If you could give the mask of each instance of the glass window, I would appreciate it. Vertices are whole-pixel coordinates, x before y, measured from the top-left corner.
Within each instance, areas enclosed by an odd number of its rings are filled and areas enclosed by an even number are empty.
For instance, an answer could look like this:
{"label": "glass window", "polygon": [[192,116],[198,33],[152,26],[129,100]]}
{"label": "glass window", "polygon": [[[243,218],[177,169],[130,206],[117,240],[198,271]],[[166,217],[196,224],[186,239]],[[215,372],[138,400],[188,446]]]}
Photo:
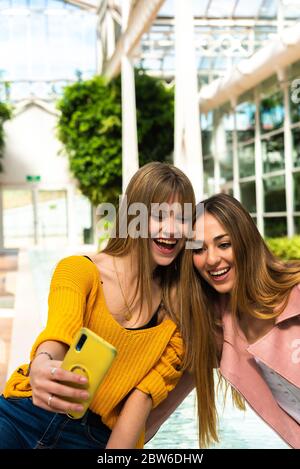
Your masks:
{"label": "glass window", "polygon": [[285,179],[284,176],[274,176],[276,177],[271,177],[264,179],[263,183],[264,187],[264,204],[265,212],[277,212],[286,211],[285,183]]}
{"label": "glass window", "polygon": [[12,8],[16,8],[18,7],[22,8],[26,8],[28,4],[27,0],[11,0],[11,4]]}
{"label": "glass window", "polygon": [[214,192],[214,162],[212,157],[210,156],[205,156],[203,160],[204,178],[204,192],[208,195],[212,195]]}
{"label": "glass window", "polygon": [[10,0],[1,0],[0,3],[0,9],[5,9],[10,7]]}
{"label": "glass window", "polygon": [[260,119],[261,131],[264,133],[277,129],[283,126],[284,120],[284,116],[283,93],[280,91],[272,95],[261,100],[260,105]]}
{"label": "glass window", "polygon": [[62,240],[65,240],[67,233],[67,220],[66,191],[62,190],[55,191],[39,190],[38,195],[38,202],[39,234],[44,244],[55,245]]}
{"label": "glass window", "polygon": [[254,138],[255,134],[255,104],[250,102],[240,103],[236,108],[236,114],[237,128],[238,142],[242,142]]}
{"label": "glass window", "polygon": [[200,117],[201,127],[202,149],[203,156],[212,155],[212,129],[213,125],[212,118],[212,113],[210,112],[207,114],[201,114]]}
{"label": "glass window", "polygon": [[299,167],[300,165],[300,144],[299,146],[300,138],[300,128],[294,128],[296,129],[292,129],[292,134],[293,150],[292,148],[293,156],[293,162],[295,167]]}
{"label": "glass window", "polygon": [[300,78],[295,78],[292,82],[290,86],[290,97],[291,115],[291,119],[292,123],[299,122],[300,120]]}
{"label": "glass window", "polygon": [[233,161],[232,163],[233,157],[233,150],[232,145],[227,145],[226,147],[226,151],[223,152],[219,154],[220,167],[221,177],[225,179],[225,181],[231,181],[233,178]]}
{"label": "glass window", "polygon": [[300,217],[294,217],[294,224],[295,230],[295,234],[300,235]]}
{"label": "glass window", "polygon": [[240,177],[243,178],[241,177],[253,176],[255,173],[255,147],[254,143],[252,143],[248,145],[239,146],[238,150],[239,160],[239,169]]}
{"label": "glass window", "polygon": [[246,182],[240,183],[241,201],[241,202],[246,209],[250,212],[255,213],[256,211],[256,186],[255,181],[249,181],[251,182]]}
{"label": "glass window", "polygon": [[3,220],[4,244],[6,248],[13,247],[19,247],[34,245],[34,217],[32,195],[32,190],[19,190],[3,189]]}
{"label": "glass window", "polygon": [[263,169],[264,173],[266,173],[281,169],[284,169],[285,165],[284,152],[284,137],[283,132],[279,134],[271,137],[267,139],[262,139],[262,147]]}
{"label": "glass window", "polygon": [[234,124],[233,119],[233,115],[226,112],[222,114],[222,110],[220,114],[216,113],[216,132],[215,136],[216,152],[220,163],[220,167],[221,175],[224,181],[228,181],[232,180],[233,176],[233,130]]}
{"label": "glass window", "polygon": [[[39,80],[74,79],[76,70],[80,70],[84,77],[89,77],[95,72],[96,64],[96,27],[97,15],[73,6],[74,11],[65,8],[65,2],[53,0],[14,0],[15,12],[7,16],[0,9],[0,77],[11,82],[18,80],[28,80],[32,81]],[[18,95],[12,93],[12,99],[21,99],[28,96],[26,88],[27,84],[23,83],[23,91],[18,89]],[[24,5],[31,9],[29,14],[25,14]],[[46,94],[40,95],[34,95],[43,98]]]}
{"label": "glass window", "polygon": [[286,217],[275,217],[273,218],[265,218],[264,220],[264,224],[265,236],[270,238],[275,237],[282,237],[287,236],[287,222]]}
{"label": "glass window", "polygon": [[294,195],[294,210],[296,211],[300,211],[300,172],[298,173],[294,173],[293,177]]}

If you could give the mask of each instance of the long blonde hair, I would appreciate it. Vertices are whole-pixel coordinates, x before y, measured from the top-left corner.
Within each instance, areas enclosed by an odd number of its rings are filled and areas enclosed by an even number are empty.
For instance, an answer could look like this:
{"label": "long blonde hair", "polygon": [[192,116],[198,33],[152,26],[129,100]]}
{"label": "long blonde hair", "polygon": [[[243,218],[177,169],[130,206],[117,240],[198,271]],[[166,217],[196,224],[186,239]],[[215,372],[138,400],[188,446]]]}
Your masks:
{"label": "long blonde hair", "polygon": [[[119,210],[116,220],[116,236],[109,239],[107,246],[103,251],[108,254],[121,257],[129,253],[135,253],[137,257],[136,260],[138,268],[136,289],[133,297],[132,302],[137,298],[146,298],[149,316],[152,309],[152,286],[153,276],[151,267],[150,241],[149,237],[145,238],[121,237],[119,232],[122,221],[121,217],[126,213],[127,219],[127,229],[134,216],[128,214],[128,208],[131,204],[142,203],[146,206],[150,215],[151,203],[159,203],[168,202],[172,197],[176,196],[183,209],[185,203],[191,203],[194,210],[195,206],[195,200],[193,188],[187,176],[180,170],[174,166],[166,163],[157,162],[153,162],[145,165],[136,172],[130,181],[126,190],[125,195],[127,196],[126,205],[122,207],[122,215]],[[154,275],[160,282],[162,289],[162,298],[170,314],[174,320],[179,321],[181,301],[175,303],[171,298],[171,289],[180,283],[180,269],[182,250],[173,262],[169,265],[165,267],[156,267]]]}
{"label": "long blonde hair", "polygon": [[[230,299],[230,306],[232,314],[236,321],[239,314],[248,314],[263,320],[278,316],[283,310],[287,303],[290,291],[300,280],[300,261],[285,263],[276,258],[267,247],[250,215],[237,200],[227,194],[218,194],[204,200],[204,211],[213,215],[224,228],[231,240],[234,256],[236,275],[236,280]],[[182,332],[184,341],[187,345],[185,366],[193,372],[196,386],[199,421],[199,434],[200,446],[206,446],[214,441],[218,441],[217,425],[218,421],[215,399],[214,378],[214,368],[218,367],[222,344],[222,333],[220,311],[218,304],[219,295],[201,276],[193,266],[192,251],[186,251],[182,264],[184,287],[188,293],[184,299],[183,307],[185,312],[182,318]],[[232,395],[233,401],[238,408],[245,409],[242,397],[232,388]]]}

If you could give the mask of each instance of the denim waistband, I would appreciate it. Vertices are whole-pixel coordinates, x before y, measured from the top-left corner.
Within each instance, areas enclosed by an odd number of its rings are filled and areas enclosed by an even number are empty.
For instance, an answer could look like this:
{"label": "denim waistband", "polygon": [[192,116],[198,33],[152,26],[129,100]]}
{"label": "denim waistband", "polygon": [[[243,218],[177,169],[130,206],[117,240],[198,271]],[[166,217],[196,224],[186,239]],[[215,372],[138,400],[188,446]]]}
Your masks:
{"label": "denim waistband", "polygon": [[101,427],[109,433],[111,433],[111,431],[109,427],[104,424],[102,420],[100,415],[97,414],[90,410],[89,409],[83,418],[82,416],[82,421],[85,421],[88,425],[99,428],[100,427]]}

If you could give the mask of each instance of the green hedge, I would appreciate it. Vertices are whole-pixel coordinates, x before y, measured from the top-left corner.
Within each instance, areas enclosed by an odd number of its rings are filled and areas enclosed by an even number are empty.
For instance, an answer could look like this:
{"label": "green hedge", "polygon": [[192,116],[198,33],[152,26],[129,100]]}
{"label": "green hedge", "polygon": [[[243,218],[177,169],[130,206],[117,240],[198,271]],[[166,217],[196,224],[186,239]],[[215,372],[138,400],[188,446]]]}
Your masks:
{"label": "green hedge", "polygon": [[[121,193],[122,177],[122,126],[121,103],[121,81],[119,77],[108,83],[103,77],[97,76],[87,81],[79,81],[65,88],[64,93],[57,106],[61,114],[58,123],[58,138],[63,143],[65,152],[68,156],[71,172],[78,181],[82,193],[87,196],[94,205],[104,202],[116,202],[117,196]],[[174,87],[168,88],[162,80],[147,75],[141,71],[136,71],[135,75],[138,141],[140,165],[153,161],[170,161],[173,148],[174,118]]]}
{"label": "green hedge", "polygon": [[[0,158],[3,158],[4,143],[4,132],[3,125],[5,121],[11,118],[11,110],[9,106],[4,103],[0,102]],[[2,171],[2,165],[0,162],[0,171]]]}
{"label": "green hedge", "polygon": [[284,260],[293,260],[300,259],[300,236],[295,236],[291,238],[284,237],[278,238],[266,239],[266,242],[271,251],[278,257]]}

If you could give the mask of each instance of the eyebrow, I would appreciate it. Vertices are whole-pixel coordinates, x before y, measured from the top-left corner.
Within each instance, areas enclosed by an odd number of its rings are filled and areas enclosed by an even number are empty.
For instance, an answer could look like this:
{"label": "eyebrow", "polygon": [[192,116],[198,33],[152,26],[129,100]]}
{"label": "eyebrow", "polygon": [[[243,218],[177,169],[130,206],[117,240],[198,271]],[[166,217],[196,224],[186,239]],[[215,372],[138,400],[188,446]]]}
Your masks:
{"label": "eyebrow", "polygon": [[224,234],[222,234],[217,236],[212,239],[215,241],[217,241],[221,239],[226,236],[228,236],[228,234],[226,233]]}

